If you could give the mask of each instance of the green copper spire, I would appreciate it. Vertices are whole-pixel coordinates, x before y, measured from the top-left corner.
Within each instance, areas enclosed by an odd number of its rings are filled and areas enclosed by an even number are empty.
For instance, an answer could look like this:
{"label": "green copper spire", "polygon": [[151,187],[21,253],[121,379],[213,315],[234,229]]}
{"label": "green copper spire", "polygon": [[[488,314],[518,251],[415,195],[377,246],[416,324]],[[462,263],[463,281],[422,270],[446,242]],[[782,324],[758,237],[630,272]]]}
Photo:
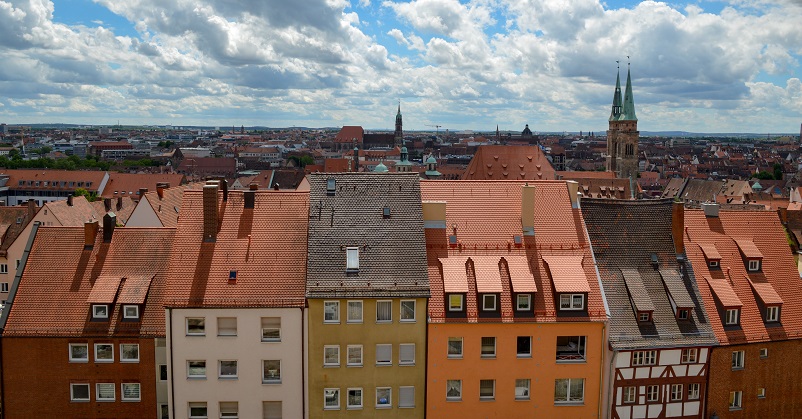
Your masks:
{"label": "green copper spire", "polygon": [[613,101],[611,113],[609,120],[610,122],[618,120],[621,114],[622,110],[621,90],[620,81],[620,71],[617,75],[616,84]]}
{"label": "green copper spire", "polygon": [[624,95],[623,111],[621,115],[618,120],[637,121],[637,118],[635,112],[634,100],[632,90],[630,71],[628,67],[628,69],[625,94]]}

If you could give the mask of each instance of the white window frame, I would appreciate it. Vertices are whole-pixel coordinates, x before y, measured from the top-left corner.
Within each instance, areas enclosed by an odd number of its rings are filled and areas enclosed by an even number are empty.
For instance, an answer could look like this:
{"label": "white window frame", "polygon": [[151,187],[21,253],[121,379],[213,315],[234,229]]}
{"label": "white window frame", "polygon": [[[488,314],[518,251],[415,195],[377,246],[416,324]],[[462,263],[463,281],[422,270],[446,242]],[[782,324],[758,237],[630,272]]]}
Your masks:
{"label": "white window frame", "polygon": [[[239,417],[239,407],[238,402],[234,401],[219,401],[218,404],[219,413],[221,419],[225,418],[238,419]],[[232,411],[225,411],[223,410],[234,410]]]}
{"label": "white window frame", "polygon": [[737,410],[742,409],[742,391],[731,391],[730,393],[729,408],[731,410]]}
{"label": "white window frame", "polygon": [[[95,400],[98,402],[112,402],[116,401],[116,387],[115,383],[96,383],[96,393]],[[104,386],[107,391],[110,387],[112,393],[111,398],[105,397],[107,398],[101,398],[101,386]]]}
{"label": "white window frame", "polygon": [[[585,378],[566,378],[564,379],[555,379],[555,397],[554,404],[556,405],[569,404],[567,405],[576,404],[580,404],[584,403],[584,390],[585,392],[584,384]],[[571,398],[571,384],[575,381],[581,381],[582,385],[582,395],[580,399],[576,400]],[[566,400],[556,400],[556,387],[560,381],[566,381]]]}
{"label": "white window frame", "polygon": [[346,271],[352,271],[354,272],[359,270],[359,247],[346,247]]}
{"label": "white window frame", "polygon": [[[123,305],[123,315],[124,319],[139,319],[139,306],[137,305]],[[130,308],[134,310],[133,314],[129,314],[129,313]]]}
{"label": "white window frame", "polygon": [[649,402],[654,402],[659,401],[660,390],[660,386],[658,385],[650,385],[646,387],[646,401]]}
{"label": "white window frame", "polygon": [[[114,361],[114,344],[112,343],[95,343],[94,346],[94,355],[95,363],[113,363]],[[111,350],[111,358],[109,359],[100,359],[98,356],[98,347],[100,346],[108,346]]]}
{"label": "white window frame", "polygon": [[688,386],[688,400],[699,400],[700,398],[700,391],[701,387],[700,383],[689,383]]}
{"label": "white window frame", "polygon": [[[375,319],[376,323],[392,323],[393,319],[392,318],[392,300],[376,300],[376,315]],[[390,305],[390,309],[386,312],[389,313],[390,319],[379,319],[380,306],[384,306],[388,304]]]}
{"label": "white window frame", "polygon": [[[385,409],[392,408],[392,387],[376,387],[375,398],[375,409]],[[388,395],[386,403],[380,403],[380,391],[384,392]]]}
{"label": "white window frame", "polygon": [[715,259],[709,261],[708,266],[712,268],[718,268],[719,266],[719,260],[715,260]]}
{"label": "white window frame", "polygon": [[[347,300],[347,323],[351,323],[358,324],[363,323],[364,315],[364,304],[362,300]],[[355,307],[359,306],[359,317],[352,318],[351,315],[352,311],[351,309],[352,305]]]}
{"label": "white window frame", "polygon": [[106,304],[92,304],[92,315],[93,319],[109,319],[109,306]]}
{"label": "white window frame", "polygon": [[[492,359],[496,358],[497,350],[497,337],[480,337],[480,357],[486,359]],[[493,349],[492,353],[485,353],[484,339],[493,339]]]}
{"label": "white window frame", "polygon": [[482,306],[482,311],[496,311],[497,305],[497,298],[496,294],[481,294]]}
{"label": "white window frame", "polygon": [[[204,419],[208,418],[208,407],[207,402],[188,402],[187,406],[188,408],[188,417],[191,419]],[[192,407],[198,408],[202,408],[205,410],[205,414],[201,415],[192,415]]]}
{"label": "white window frame", "polygon": [[[340,367],[340,345],[324,345],[323,356],[324,356],[323,363],[323,367]],[[327,355],[330,350],[335,350],[337,356],[336,362],[327,362]]]}
{"label": "white window frame", "polygon": [[[260,321],[261,331],[261,342],[266,342],[270,343],[281,342],[281,317],[277,317],[261,317]],[[278,332],[278,337],[270,337],[266,336],[266,331],[271,331],[276,329]],[[278,319],[278,327],[270,325],[271,321],[270,319]],[[267,328],[265,326],[267,322]]]}
{"label": "white window frame", "polygon": [[[532,304],[531,306],[532,294],[516,294],[516,311],[526,311],[531,310]],[[526,299],[525,300],[525,304],[522,304],[522,298]]]}
{"label": "white window frame", "polygon": [[[348,388],[346,395],[346,409],[362,409],[364,406],[364,393],[363,388]],[[359,392],[359,404],[351,404],[351,392]]]}
{"label": "white window frame", "polygon": [[515,379],[515,400],[529,400],[531,396],[530,397],[531,391],[531,379]]}
{"label": "white window frame", "polygon": [[8,272],[8,264],[4,263],[2,264],[0,264],[0,274],[7,274]]}
{"label": "white window frame", "polygon": [[764,347],[765,348],[760,348],[759,353],[759,357],[763,359],[768,357],[768,348]]}
{"label": "white window frame", "polygon": [[[532,336],[517,336],[516,341],[516,354],[517,358],[531,358],[532,356]],[[520,352],[518,346],[518,340],[522,338],[528,338],[529,342],[528,348],[527,352]]]}
{"label": "white window frame", "polygon": [[[186,371],[188,379],[203,379],[207,378],[207,360],[187,360],[186,365],[187,370]],[[192,369],[190,363],[200,363],[203,363],[203,375],[192,375],[191,373]],[[200,367],[195,367],[198,368]]]}
{"label": "white window frame", "polygon": [[[140,351],[139,344],[133,343],[121,343],[119,348],[120,354],[120,362],[127,363],[140,363]],[[136,349],[136,358],[126,358],[124,348],[128,346],[134,346]]]}
{"label": "white window frame", "polygon": [[657,361],[657,350],[647,350],[645,351],[633,351],[631,357],[632,355],[631,366],[637,366],[656,365]]}
{"label": "white window frame", "polygon": [[[462,380],[446,380],[446,401],[462,401],[462,393],[461,389],[462,385]],[[448,392],[452,388],[458,390],[458,395],[454,396],[449,396]],[[456,385],[453,388],[452,385]]]}
{"label": "white window frame", "polygon": [[[456,312],[463,311],[464,307],[464,297],[466,297],[462,294],[447,294],[448,302],[448,311],[452,312]],[[459,302],[459,306],[452,305],[452,299],[454,298],[458,298]]]}
{"label": "white window frame", "polygon": [[748,271],[751,272],[755,272],[760,271],[761,265],[761,261],[758,259],[751,259],[749,260],[748,261]]}
{"label": "white window frame", "polygon": [[[279,384],[282,382],[281,361],[282,360],[273,359],[269,360],[262,360],[262,384]],[[268,362],[278,362],[278,367],[277,371],[278,375],[277,377],[269,377],[265,374],[267,370],[266,368]]]}
{"label": "white window frame", "polygon": [[740,313],[740,309],[727,309],[725,313],[725,325],[737,325],[739,322]]}
{"label": "white window frame", "polygon": [[[416,347],[415,343],[400,343],[399,346],[399,360],[398,365],[405,366],[414,366],[416,362]],[[410,359],[403,359],[403,355],[405,351],[405,347],[408,351],[411,346],[411,350],[412,358]]]}
{"label": "white window frame", "polygon": [[[141,401],[141,383],[121,383],[121,401]],[[137,397],[127,397],[125,392],[126,386],[134,386],[137,390]]]}
{"label": "white window frame", "polygon": [[[584,304],[585,294],[560,294],[560,305],[559,309],[569,311],[577,311],[584,310]],[[576,297],[580,297],[580,304],[577,305],[575,299]]]}
{"label": "white window frame", "polygon": [[[480,379],[479,386],[479,400],[486,401],[495,400],[495,388],[496,380],[492,379]],[[488,396],[487,394],[483,395],[482,393],[484,386],[482,386],[488,384],[489,382],[490,386],[491,392]]]}
{"label": "white window frame", "polygon": [[[91,399],[91,391],[89,383],[70,383],[70,400],[74,402],[89,402]],[[85,386],[87,390],[87,398],[76,398],[75,393],[75,386]]]}
{"label": "white window frame", "polygon": [[744,368],[745,362],[745,353],[744,349],[739,351],[732,351],[732,370],[740,370]]}
{"label": "white window frame", "polygon": [[684,388],[683,384],[671,384],[670,393],[670,401],[681,401],[683,398],[683,392]]}
{"label": "white window frame", "polygon": [[[399,321],[403,323],[412,323],[416,322],[416,300],[400,300],[400,308]],[[405,314],[404,305],[412,303],[412,318],[405,318]]]}
{"label": "white window frame", "polygon": [[[324,388],[324,410],[340,410],[340,388]],[[329,405],[327,401],[327,397],[329,393],[333,395],[337,405]]]}
{"label": "white window frame", "polygon": [[[229,380],[238,379],[238,361],[234,359],[224,359],[222,360],[218,360],[218,379]],[[235,366],[235,372],[233,375],[229,374],[227,375],[223,375],[223,362],[233,362]]]}
{"label": "white window frame", "polygon": [[[376,344],[376,366],[392,366],[392,344]],[[379,357],[380,348],[389,348],[389,353],[386,360],[380,360]]]}
{"label": "white window frame", "polygon": [[[185,317],[186,336],[205,336],[206,334],[205,321],[205,317]],[[198,325],[202,327],[202,331],[190,331],[190,321],[197,321],[200,321]]]}
{"label": "white window frame", "polygon": [[768,322],[775,322],[779,321],[779,306],[774,305],[776,306],[767,306],[766,309],[766,314],[765,321]]}
{"label": "white window frame", "polygon": [[[79,363],[88,363],[89,359],[88,343],[70,343],[68,348],[69,352],[69,361]],[[73,357],[73,348],[84,347],[86,351],[86,358],[77,358]]]}
{"label": "white window frame", "polygon": [[758,388],[758,393],[757,397],[760,398],[765,398],[766,396],[766,388],[764,387],[760,387],[762,388]]}
{"label": "white window frame", "polygon": [[[324,323],[334,323],[338,324],[340,321],[340,302],[336,300],[329,301],[323,301],[323,309],[324,315],[323,317]],[[327,320],[327,307],[333,307],[336,309],[332,313],[333,317]]]}
{"label": "white window frame", "polygon": [[7,282],[4,282],[0,283],[0,292],[4,292],[5,293],[9,292],[9,283]]}
{"label": "white window frame", "polygon": [[[350,367],[362,367],[364,364],[364,348],[362,344],[358,345],[347,345],[347,354],[346,365]],[[358,361],[352,362],[351,357],[352,352],[358,352],[359,356]]]}
{"label": "white window frame", "polygon": [[697,348],[683,348],[681,354],[681,364],[687,364],[696,363],[697,358],[698,350]]}
{"label": "white window frame", "polygon": [[[464,341],[462,337],[449,337],[447,343],[447,358],[454,359],[462,359],[464,351]],[[452,342],[459,342],[459,353],[452,354],[451,351],[452,346],[451,345]]]}
{"label": "white window frame", "polygon": [[637,396],[637,386],[626,386],[628,387],[623,387],[622,392],[622,402],[626,404],[631,404],[636,402]]}
{"label": "white window frame", "polygon": [[[237,317],[224,316],[222,317],[217,317],[217,337],[236,337],[238,334],[238,324]],[[221,322],[225,323],[233,321],[233,329],[229,328],[225,328],[221,327]]]}

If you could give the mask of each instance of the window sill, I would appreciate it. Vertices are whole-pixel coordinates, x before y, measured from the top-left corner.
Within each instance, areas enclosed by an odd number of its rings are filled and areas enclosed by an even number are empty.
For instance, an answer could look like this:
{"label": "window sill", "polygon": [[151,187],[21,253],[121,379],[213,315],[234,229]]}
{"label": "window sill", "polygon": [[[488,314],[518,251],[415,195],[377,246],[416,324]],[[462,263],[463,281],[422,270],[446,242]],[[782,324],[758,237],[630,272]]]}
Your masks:
{"label": "window sill", "polygon": [[189,337],[204,337],[206,336],[204,332],[204,334],[190,334],[188,333],[184,336]]}
{"label": "window sill", "polygon": [[[574,360],[556,360],[557,365],[558,364],[580,364],[587,363],[586,359],[578,359]],[[632,367],[634,368],[639,367],[633,365]],[[643,365],[647,367],[649,366],[647,365]]]}
{"label": "window sill", "polygon": [[554,405],[557,406],[584,406],[584,401],[580,402],[554,402]]}
{"label": "window sill", "polygon": [[365,365],[363,364],[348,364],[347,367],[350,368],[361,368]]}
{"label": "window sill", "polygon": [[278,385],[282,384],[281,380],[276,380],[264,381],[263,379],[262,384],[265,385]]}
{"label": "window sill", "polygon": [[517,354],[517,358],[522,359],[531,359],[532,357],[532,355],[530,354]]}
{"label": "window sill", "polygon": [[340,366],[340,364],[335,364],[337,365],[332,364],[330,365],[326,365],[324,364],[323,368],[339,368]]}
{"label": "window sill", "polygon": [[399,404],[398,408],[401,409],[413,409],[415,408],[414,404],[413,406],[400,406]]}
{"label": "window sill", "polygon": [[379,405],[375,406],[375,409],[382,410],[386,409],[390,409],[393,407],[390,405]]}
{"label": "window sill", "polygon": [[115,361],[113,360],[100,360],[96,359],[95,362],[96,363],[107,364],[112,363]]}
{"label": "window sill", "polygon": [[281,340],[261,340],[261,343],[281,343]]}
{"label": "window sill", "polygon": [[401,363],[400,361],[398,365],[403,367],[404,366],[414,366],[416,365],[415,362],[410,362],[412,363],[407,362]]}
{"label": "window sill", "polygon": [[138,399],[134,400],[130,399],[124,399],[120,401],[125,402],[130,402],[128,403],[135,402],[139,402],[142,400]]}
{"label": "window sill", "polygon": [[394,364],[390,363],[376,363],[375,366],[380,367],[390,367]]}
{"label": "window sill", "polygon": [[91,401],[88,399],[80,399],[78,400],[72,399],[71,402],[76,403],[87,403]]}
{"label": "window sill", "polygon": [[480,397],[480,402],[491,402],[495,401],[495,398],[493,397]]}
{"label": "window sill", "polygon": [[187,380],[207,380],[207,376],[189,376],[188,375]]}
{"label": "window sill", "polygon": [[238,376],[219,376],[218,379],[221,380],[238,380]]}
{"label": "window sill", "polygon": [[409,323],[407,324],[414,323],[412,324],[416,323],[416,321],[415,319],[402,319],[398,321],[401,323]]}
{"label": "window sill", "polygon": [[734,367],[733,366],[732,371],[740,371],[744,370],[744,367]]}
{"label": "window sill", "polygon": [[137,359],[138,360],[120,360],[120,363],[138,363],[141,361]]}
{"label": "window sill", "polygon": [[70,363],[88,363],[88,359],[84,359],[86,360],[69,360]]}
{"label": "window sill", "polygon": [[340,410],[340,408],[338,407],[324,407],[323,410],[330,410],[328,411],[336,410]]}
{"label": "window sill", "polygon": [[764,399],[767,397],[765,396],[759,396],[756,398],[760,399]]}
{"label": "window sill", "polygon": [[347,407],[347,410],[361,410],[364,408],[360,406],[349,407],[351,406]]}
{"label": "window sill", "polygon": [[97,399],[95,400],[99,403],[107,403],[116,402],[116,400],[114,399]]}
{"label": "window sill", "polygon": [[392,320],[376,320],[375,324],[391,324],[392,322]]}
{"label": "window sill", "polygon": [[340,324],[340,321],[325,321],[322,323],[327,324]]}
{"label": "window sill", "polygon": [[481,355],[480,359],[496,359],[496,355]]}
{"label": "window sill", "polygon": [[463,356],[461,355],[449,355],[448,354],[447,359],[463,359]]}
{"label": "window sill", "polygon": [[350,324],[363,324],[363,321],[359,320],[361,321],[348,321],[345,323]]}
{"label": "window sill", "polygon": [[730,406],[729,411],[738,411],[742,410],[742,407],[731,407]]}
{"label": "window sill", "polygon": [[446,401],[449,402],[460,402],[463,400],[460,398],[447,398]]}
{"label": "window sill", "polygon": [[217,337],[222,338],[235,338],[239,335],[219,335],[218,333]]}

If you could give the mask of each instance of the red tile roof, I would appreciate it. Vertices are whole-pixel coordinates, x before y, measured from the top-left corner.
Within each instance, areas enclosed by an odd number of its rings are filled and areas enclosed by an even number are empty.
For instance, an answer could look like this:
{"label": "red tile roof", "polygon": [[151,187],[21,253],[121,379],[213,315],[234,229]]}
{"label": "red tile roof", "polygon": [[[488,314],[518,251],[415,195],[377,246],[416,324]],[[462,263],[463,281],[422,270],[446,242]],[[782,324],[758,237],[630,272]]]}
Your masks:
{"label": "red tile roof", "polygon": [[591,291],[588,284],[588,279],[585,274],[583,266],[583,256],[559,256],[551,255],[542,257],[546,264],[554,285],[556,293],[587,293]]}
{"label": "red tile roof", "polygon": [[102,197],[113,198],[124,194],[133,198],[140,199],[138,191],[142,188],[146,188],[150,191],[155,191],[158,183],[168,182],[171,187],[179,186],[187,181],[183,174],[141,174],[119,173],[110,172],[108,181],[103,191]]}
{"label": "red tile roof", "polygon": [[754,279],[746,277],[755,292],[764,305],[783,305],[783,300],[777,293],[769,282],[760,280],[756,278]]}
{"label": "red tile roof", "polygon": [[125,279],[122,289],[119,294],[119,300],[120,304],[141,304],[145,301],[153,276],[149,275],[132,276]]}
{"label": "red tile roof", "polygon": [[720,260],[721,256],[713,243],[700,243],[698,244],[705,256],[709,260]]}
{"label": "red tile roof", "polygon": [[113,303],[117,295],[122,278],[118,276],[105,276],[101,275],[95,280],[88,297],[86,301],[90,303],[105,304],[109,304]]}
{"label": "red tile roof", "polygon": [[487,145],[479,147],[464,173],[463,179],[470,180],[517,180],[521,179],[536,180],[552,180],[556,178],[556,173],[543,152],[538,146]]}
{"label": "red tile roof", "polygon": [[503,258],[507,263],[513,292],[520,293],[530,293],[537,292],[537,286],[530,270],[529,265],[525,257],[521,256],[507,256]]}
{"label": "red tile roof", "polygon": [[157,190],[147,192],[145,195],[148,204],[151,206],[164,227],[177,227],[184,191],[191,189],[200,190],[205,182],[194,182],[179,186],[171,186],[163,190],[162,197],[159,197]]}
{"label": "red tile roof", "polygon": [[336,136],[335,138],[335,142],[342,143],[352,143],[356,140],[359,145],[363,142],[364,131],[361,126],[343,126]]}
{"label": "red tile roof", "polygon": [[27,190],[31,189],[42,190],[74,190],[78,188],[83,188],[89,191],[97,191],[101,184],[107,172],[101,171],[75,171],[40,169],[7,169],[5,170],[0,170],[0,175],[8,175],[9,179],[6,185],[11,189],[20,189]]}
{"label": "red tile roof", "polygon": [[763,257],[762,253],[758,249],[752,241],[748,239],[738,239],[734,239],[734,240],[745,257],[751,259],[762,259]]}
{"label": "red tile roof", "polygon": [[443,285],[446,292],[451,293],[468,293],[468,283],[466,265],[468,258],[466,257],[450,257],[448,258],[440,258],[439,260],[442,267],[442,271]]}
{"label": "red tile roof", "polygon": [[726,279],[718,278],[714,279],[706,276],[705,279],[708,283],[713,293],[716,297],[721,305],[726,308],[742,307],[743,303],[736,294]]}
{"label": "red tile roof", "polygon": [[503,289],[501,279],[499,264],[501,259],[497,256],[471,256],[474,266],[474,270],[476,278],[476,284],[477,292],[482,293],[501,293]]}

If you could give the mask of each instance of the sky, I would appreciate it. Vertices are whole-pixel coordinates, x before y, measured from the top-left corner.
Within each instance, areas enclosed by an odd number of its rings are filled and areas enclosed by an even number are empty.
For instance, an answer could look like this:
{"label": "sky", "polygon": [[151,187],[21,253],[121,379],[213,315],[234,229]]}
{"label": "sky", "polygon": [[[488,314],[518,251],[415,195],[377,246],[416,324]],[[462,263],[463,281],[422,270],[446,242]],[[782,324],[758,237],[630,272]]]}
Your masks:
{"label": "sky", "polygon": [[619,64],[623,82],[629,68],[640,131],[799,133],[802,116],[802,0],[700,0],[685,2],[570,0],[124,0],[0,0],[0,122],[10,124],[48,123],[291,127],[334,127],[357,124],[369,129],[392,128],[400,101],[405,130],[438,130],[521,131],[527,123],[534,132],[606,130]]}

